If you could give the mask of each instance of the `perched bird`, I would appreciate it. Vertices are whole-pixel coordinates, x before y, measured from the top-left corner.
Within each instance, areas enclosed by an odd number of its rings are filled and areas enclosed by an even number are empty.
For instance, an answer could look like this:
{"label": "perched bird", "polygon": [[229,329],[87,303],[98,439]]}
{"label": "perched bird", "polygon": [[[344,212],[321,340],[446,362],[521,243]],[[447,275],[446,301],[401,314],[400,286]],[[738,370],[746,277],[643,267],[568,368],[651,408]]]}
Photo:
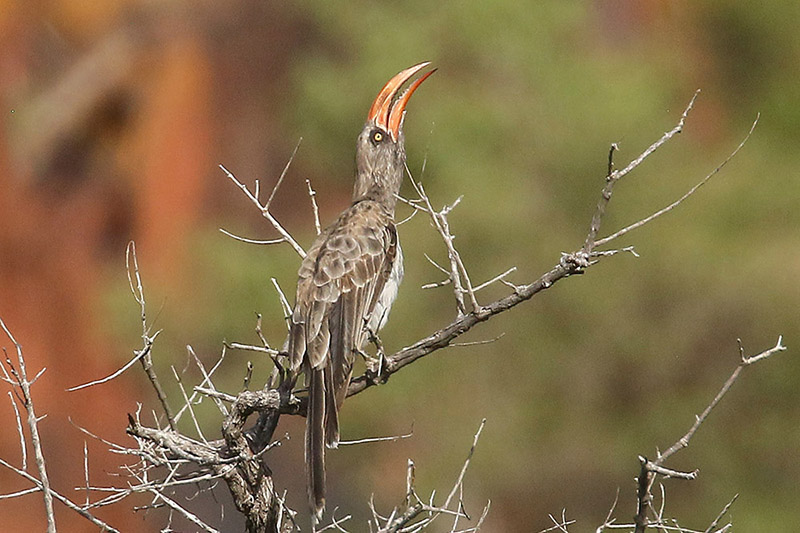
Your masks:
{"label": "perched bird", "polygon": [[405,168],[406,156],[402,129],[406,106],[412,94],[433,70],[419,77],[400,94],[401,87],[430,64],[424,62],[404,70],[388,81],[372,104],[356,145],[356,171],[352,202],[315,240],[299,268],[295,307],[291,319],[287,350],[292,370],[303,372],[308,390],[308,402],[305,447],[309,503],[314,514],[319,520],[325,505],[325,447],[337,448],[339,440],[338,411],[346,395],[357,354],[372,333],[376,333],[385,323],[403,275],[402,255],[394,219],[395,207]]}

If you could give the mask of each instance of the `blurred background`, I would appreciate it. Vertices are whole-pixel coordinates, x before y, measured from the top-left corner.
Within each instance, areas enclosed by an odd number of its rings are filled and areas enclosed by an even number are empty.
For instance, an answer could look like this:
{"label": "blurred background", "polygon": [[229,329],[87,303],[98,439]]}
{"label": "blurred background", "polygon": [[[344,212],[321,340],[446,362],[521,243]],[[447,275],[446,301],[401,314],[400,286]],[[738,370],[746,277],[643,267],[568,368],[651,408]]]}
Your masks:
{"label": "blurred background", "polygon": [[[738,363],[737,337],[749,355],[771,347],[782,333],[789,351],[746,372],[695,438],[668,466],[701,472],[696,482],[666,481],[666,514],[702,531],[737,492],[731,515],[739,531],[792,531],[800,521],[800,422],[797,303],[800,299],[800,152],[798,2],[666,1],[297,3],[264,1],[1,0],[0,10],[0,314],[22,344],[31,374],[48,367],[33,388],[52,485],[81,502],[85,441],[92,485],[125,484],[119,464],[132,462],[79,432],[76,425],[127,446],[126,413],[157,408],[152,390],[138,366],[108,385],[67,393],[66,388],[110,374],[141,346],[139,310],[127,286],[124,251],[128,240],[135,239],[151,322],[161,332],[153,354],[175,404],[179,394],[170,366],[190,385],[199,379],[185,348],[190,344],[208,367],[219,358],[224,340],[256,343],[256,312],[272,345],[280,345],[286,332],[271,276],[293,297],[298,257],[288,246],[262,247],[235,242],[217,228],[260,239],[276,237],[266,221],[217,167],[222,163],[246,183],[271,188],[301,137],[302,143],[275,202],[274,213],[305,247],[315,236],[305,179],[317,190],[323,225],[349,203],[355,142],[373,97],[389,77],[420,60],[431,60],[439,70],[411,101],[405,127],[410,167],[439,206],[465,196],[450,218],[458,245],[476,283],[516,266],[511,282],[530,282],[582,244],[603,182],[609,145],[618,141],[620,167],[675,124],[696,89],[703,89],[684,131],[618,186],[600,234],[607,234],[672,202],[725,159],[762,113],[754,136],[729,166],[678,209],[617,243],[635,246],[640,257],[617,255],[475,329],[464,340],[500,339],[491,344],[441,350],[348,402],[342,414],[344,438],[415,433],[403,441],[346,447],[329,454],[330,508],[352,516],[351,529],[366,530],[370,494],[384,513],[403,501],[407,458],[416,461],[419,492],[444,494],[454,482],[481,419],[488,421],[466,479],[465,509],[474,517],[492,500],[484,532],[540,531],[565,509],[575,531],[595,530],[619,493],[618,518],[628,522],[634,513],[637,454],[654,456],[684,433]],[[451,290],[420,288],[442,276],[422,255],[445,261],[444,247],[426,219],[419,215],[399,228],[407,259],[404,285],[382,339],[390,353],[428,334],[455,317]],[[278,488],[289,490],[289,505],[304,512],[301,419],[284,420],[277,432],[291,436],[269,461]],[[45,528],[40,494],[0,502],[0,531],[39,531]],[[131,510],[146,498],[96,511],[123,531],[157,531],[167,523],[164,510]],[[241,389],[247,361],[255,363],[254,387],[262,385],[269,365],[256,354],[228,351],[216,386],[234,393]],[[187,505],[222,530],[242,529],[222,486]],[[20,449],[10,400],[2,400],[0,456],[19,465]],[[61,531],[93,531],[87,522],[55,504]],[[208,437],[218,437],[219,416],[204,403],[199,409]],[[30,486],[0,470],[0,493]],[[508,293],[498,284],[478,294],[484,303]],[[195,529],[176,519],[175,530]]]}

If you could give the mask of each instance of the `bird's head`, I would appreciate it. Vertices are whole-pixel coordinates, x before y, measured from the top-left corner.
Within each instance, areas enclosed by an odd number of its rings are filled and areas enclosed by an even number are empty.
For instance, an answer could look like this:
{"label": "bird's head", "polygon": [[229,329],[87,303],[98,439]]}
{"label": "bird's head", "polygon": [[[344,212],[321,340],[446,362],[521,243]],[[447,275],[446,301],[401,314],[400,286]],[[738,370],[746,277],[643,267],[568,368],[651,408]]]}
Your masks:
{"label": "bird's head", "polygon": [[403,124],[406,106],[411,96],[421,83],[436,70],[431,70],[411,83],[406,90],[400,93],[401,87],[431,63],[424,62],[402,71],[389,80],[380,92],[371,107],[364,127],[358,138],[356,153],[356,179],[353,197],[354,201],[370,198],[387,202],[392,207],[395,203],[394,195],[400,190],[406,159],[404,145]]}

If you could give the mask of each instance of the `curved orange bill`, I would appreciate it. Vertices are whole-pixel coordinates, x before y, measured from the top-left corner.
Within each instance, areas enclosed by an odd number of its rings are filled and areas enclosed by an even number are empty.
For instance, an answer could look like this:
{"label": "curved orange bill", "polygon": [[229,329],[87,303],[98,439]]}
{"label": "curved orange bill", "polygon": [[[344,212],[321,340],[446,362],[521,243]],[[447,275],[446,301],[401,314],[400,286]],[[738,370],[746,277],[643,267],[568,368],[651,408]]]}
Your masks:
{"label": "curved orange bill", "polygon": [[400,128],[402,124],[406,105],[413,93],[425,79],[435,72],[435,69],[425,74],[412,83],[399,97],[395,98],[401,87],[418,72],[430,64],[430,62],[424,62],[402,71],[389,80],[380,92],[371,107],[367,119],[369,121],[374,121],[376,125],[384,129],[390,133],[394,142],[398,138]]}

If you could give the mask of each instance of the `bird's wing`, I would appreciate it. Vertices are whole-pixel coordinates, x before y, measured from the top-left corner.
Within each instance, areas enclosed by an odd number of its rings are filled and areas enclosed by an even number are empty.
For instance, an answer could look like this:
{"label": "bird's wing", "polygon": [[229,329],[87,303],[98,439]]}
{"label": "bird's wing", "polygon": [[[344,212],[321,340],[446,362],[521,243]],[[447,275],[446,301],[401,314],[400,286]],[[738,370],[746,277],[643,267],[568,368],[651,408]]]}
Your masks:
{"label": "bird's wing", "polygon": [[305,357],[312,368],[323,368],[329,361],[333,371],[333,389],[338,392],[348,384],[355,350],[363,345],[365,320],[370,316],[390,274],[397,250],[397,235],[392,219],[377,203],[362,201],[352,206],[314,242],[299,270],[296,304],[293,315],[288,349],[294,368],[298,368]]}

